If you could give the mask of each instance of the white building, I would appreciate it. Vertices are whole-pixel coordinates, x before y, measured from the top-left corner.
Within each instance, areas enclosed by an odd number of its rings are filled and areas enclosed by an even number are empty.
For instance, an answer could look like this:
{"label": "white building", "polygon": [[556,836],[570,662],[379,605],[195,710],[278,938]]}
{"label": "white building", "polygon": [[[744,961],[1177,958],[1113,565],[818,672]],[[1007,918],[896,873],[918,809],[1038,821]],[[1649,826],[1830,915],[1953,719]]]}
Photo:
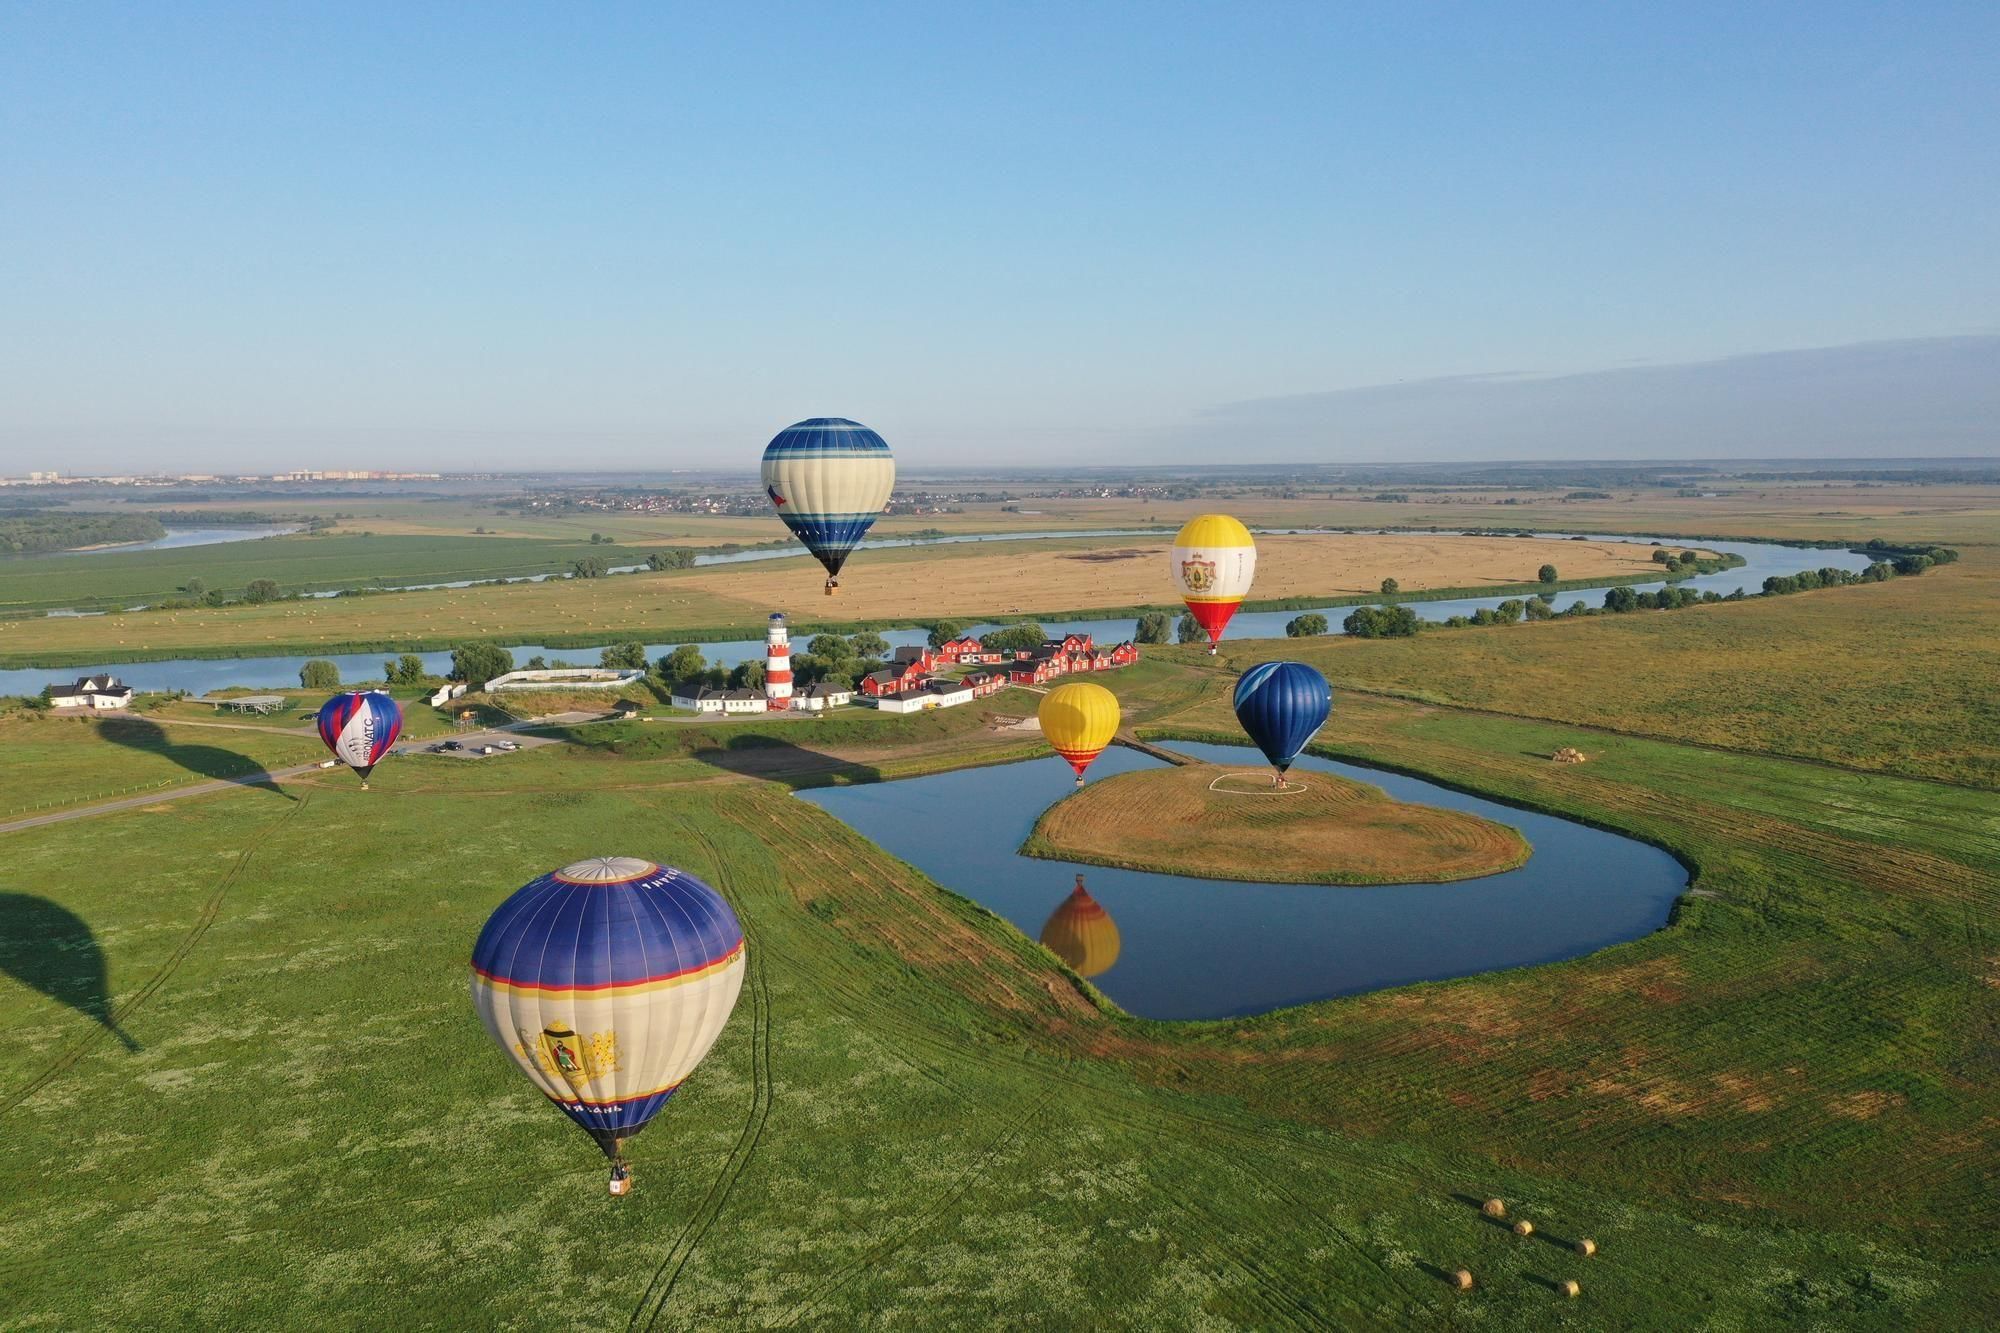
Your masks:
{"label": "white building", "polygon": [[78,678],[72,686],[51,688],[48,693],[49,702],[53,708],[105,710],[126,708],[132,700],[134,691],[114,676],[106,674]]}
{"label": "white building", "polygon": [[768,701],[762,692],[752,689],[722,689],[685,686],[676,689],[671,697],[673,706],[703,713],[747,714],[768,712]]}
{"label": "white building", "polygon": [[793,710],[822,713],[830,709],[850,705],[855,694],[851,687],[839,686],[823,681],[805,688],[793,697],[791,704]]}
{"label": "white building", "polygon": [[876,705],[881,712],[906,713],[953,706],[971,702],[974,697],[973,687],[960,681],[933,680],[903,691],[883,695],[877,698]]}
{"label": "white building", "polygon": [[793,684],[787,622],[783,613],[772,613],[769,618],[767,633],[767,656],[764,689],[768,710],[782,711],[792,706]]}

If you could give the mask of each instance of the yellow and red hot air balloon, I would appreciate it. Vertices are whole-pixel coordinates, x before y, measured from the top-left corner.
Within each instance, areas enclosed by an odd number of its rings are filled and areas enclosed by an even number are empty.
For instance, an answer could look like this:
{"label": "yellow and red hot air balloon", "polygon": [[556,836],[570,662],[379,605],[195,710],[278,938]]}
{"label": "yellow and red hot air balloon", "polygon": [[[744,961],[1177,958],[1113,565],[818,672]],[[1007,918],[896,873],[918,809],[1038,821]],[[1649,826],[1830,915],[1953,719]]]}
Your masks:
{"label": "yellow and red hot air balloon", "polygon": [[1086,890],[1083,875],[1078,873],[1074,890],[1047,920],[1040,935],[1040,942],[1082,977],[1096,977],[1114,966],[1120,954],[1121,942],[1117,926],[1108,913]]}
{"label": "yellow and red hot air balloon", "polygon": [[1057,753],[1070,763],[1077,775],[1077,786],[1083,785],[1085,768],[1111,743],[1120,722],[1120,711],[1117,699],[1108,689],[1093,682],[1077,681],[1058,685],[1045,695],[1037,711],[1043,733]]}
{"label": "yellow and red hot air balloon", "polygon": [[1226,626],[1250,590],[1255,571],[1256,548],[1249,530],[1233,516],[1207,513],[1190,520],[1178,533],[1171,554],[1172,575],[1193,618],[1208,634],[1213,655]]}

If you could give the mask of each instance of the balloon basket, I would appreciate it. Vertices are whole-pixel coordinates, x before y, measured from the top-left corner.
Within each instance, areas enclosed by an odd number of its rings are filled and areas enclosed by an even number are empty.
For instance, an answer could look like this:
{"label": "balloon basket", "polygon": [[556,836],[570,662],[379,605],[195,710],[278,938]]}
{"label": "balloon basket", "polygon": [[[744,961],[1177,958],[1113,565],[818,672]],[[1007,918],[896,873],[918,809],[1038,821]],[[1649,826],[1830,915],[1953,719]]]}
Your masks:
{"label": "balloon basket", "polygon": [[622,1197],[629,1193],[631,1186],[631,1173],[629,1165],[620,1158],[614,1160],[608,1183],[608,1192],[613,1197]]}

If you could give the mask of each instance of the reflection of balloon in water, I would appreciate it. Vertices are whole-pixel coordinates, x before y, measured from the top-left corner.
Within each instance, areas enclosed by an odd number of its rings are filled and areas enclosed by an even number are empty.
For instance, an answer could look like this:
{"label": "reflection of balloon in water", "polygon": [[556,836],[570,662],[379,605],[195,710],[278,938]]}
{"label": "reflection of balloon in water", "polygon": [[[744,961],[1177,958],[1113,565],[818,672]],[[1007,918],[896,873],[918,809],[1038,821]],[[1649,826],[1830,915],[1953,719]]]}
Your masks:
{"label": "reflection of balloon in water", "polygon": [[783,522],[827,569],[826,593],[833,595],[842,566],[887,503],[894,485],[895,464],[887,444],[873,430],[845,418],[813,418],[793,424],[775,436],[763,452],[761,482]]}
{"label": "reflection of balloon in water", "polygon": [[1241,726],[1279,772],[1278,781],[1330,715],[1331,690],[1326,678],[1317,670],[1300,662],[1278,661],[1258,664],[1242,674],[1234,694],[1234,708]]}
{"label": "reflection of balloon in water", "polygon": [[0,893],[0,973],[91,1019],[118,1038],[129,1052],[141,1049],[118,1025],[112,1011],[106,959],[90,927],[70,910],[46,898],[20,893]]}
{"label": "reflection of balloon in water", "polygon": [[488,1031],[528,1079],[596,1140],[613,1165],[612,1193],[624,1194],[628,1176],[621,1147],[656,1115],[717,1040],[737,1000],[745,970],[745,943],[736,917],[717,891],[681,871],[633,858],[598,858],[578,862],[532,881],[503,902],[489,918],[473,951],[472,1000]]}
{"label": "reflection of balloon in water", "polygon": [[341,693],[327,700],[318,712],[317,723],[320,737],[336,758],[360,775],[364,789],[374,766],[387,754],[399,735],[402,723],[401,711],[392,697],[381,691]]}
{"label": "reflection of balloon in water", "polygon": [[1082,786],[1084,770],[1111,741],[1119,725],[1120,711],[1116,697],[1107,689],[1093,682],[1081,681],[1060,684],[1046,694],[1039,706],[1038,715],[1043,733],[1057,753],[1069,762],[1077,774],[1077,784]]}
{"label": "reflection of balloon in water", "polygon": [[1118,960],[1121,944],[1118,929],[1106,910],[1085,890],[1083,874],[1077,874],[1075,889],[1047,920],[1040,935],[1040,942],[1084,978],[1095,977],[1110,969]]}
{"label": "reflection of balloon in water", "polygon": [[1252,586],[1256,562],[1256,548],[1250,533],[1235,517],[1210,513],[1190,520],[1179,532],[1171,552],[1172,575],[1193,618],[1209,635],[1212,654],[1225,628]]}

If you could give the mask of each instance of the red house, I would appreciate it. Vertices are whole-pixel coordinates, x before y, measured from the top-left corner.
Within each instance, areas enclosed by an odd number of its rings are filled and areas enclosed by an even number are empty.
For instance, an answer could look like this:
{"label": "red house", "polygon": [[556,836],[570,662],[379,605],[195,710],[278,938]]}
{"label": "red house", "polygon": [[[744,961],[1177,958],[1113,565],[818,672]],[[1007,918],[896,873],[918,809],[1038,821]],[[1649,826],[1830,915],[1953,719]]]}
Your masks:
{"label": "red house", "polygon": [[942,663],[953,664],[979,661],[983,660],[984,650],[977,639],[967,636],[941,644],[933,651],[937,660]]}
{"label": "red house", "polygon": [[930,666],[920,657],[895,662],[882,670],[863,677],[860,684],[862,694],[871,698],[897,693],[920,684],[930,672]]}

